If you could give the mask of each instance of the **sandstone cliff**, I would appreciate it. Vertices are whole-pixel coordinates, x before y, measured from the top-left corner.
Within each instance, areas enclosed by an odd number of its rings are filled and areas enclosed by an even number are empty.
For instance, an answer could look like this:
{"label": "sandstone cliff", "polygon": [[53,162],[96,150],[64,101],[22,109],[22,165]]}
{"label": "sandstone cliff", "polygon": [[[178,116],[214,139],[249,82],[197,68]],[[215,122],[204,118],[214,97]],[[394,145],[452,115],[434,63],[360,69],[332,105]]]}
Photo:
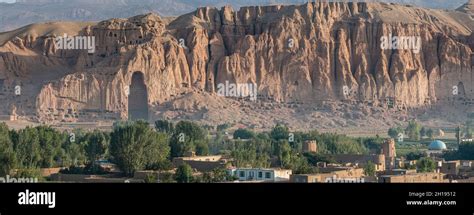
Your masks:
{"label": "sandstone cliff", "polygon": [[474,0],[469,0],[468,2],[463,5],[459,8],[456,10],[472,14],[474,14]]}
{"label": "sandstone cliff", "polygon": [[[467,13],[435,10],[381,3],[320,3],[289,6],[266,6],[244,7],[237,11],[230,8],[203,8],[175,19],[169,19],[150,14],[124,19],[114,19],[92,24],[70,24],[52,23],[39,27],[28,27],[0,35],[0,76],[5,102],[1,104],[3,113],[8,115],[14,105],[17,114],[41,121],[77,121],[95,119],[127,119],[130,98],[128,93],[134,74],[142,74],[146,88],[150,119],[161,117],[179,118],[180,113],[194,113],[197,118],[212,119],[217,122],[223,111],[234,111],[246,115],[261,106],[264,111],[254,116],[274,120],[282,114],[268,108],[266,104],[295,104],[317,106],[339,101],[348,104],[363,104],[367,106],[387,108],[392,106],[398,110],[424,109],[442,105],[465,105],[473,100],[472,57],[474,22]],[[219,97],[216,93],[216,86],[227,81],[233,83],[250,83],[258,85],[258,103],[249,103],[248,107],[238,107],[233,99]],[[94,55],[84,51],[58,50],[54,45],[54,38],[64,32],[73,35],[95,36],[97,46]],[[422,45],[419,54],[409,50],[382,50],[380,38],[388,35],[421,37]],[[15,96],[13,92],[16,85],[22,85],[22,96]],[[458,93],[453,95],[453,87],[458,88]],[[177,111],[173,115],[165,110]]]}

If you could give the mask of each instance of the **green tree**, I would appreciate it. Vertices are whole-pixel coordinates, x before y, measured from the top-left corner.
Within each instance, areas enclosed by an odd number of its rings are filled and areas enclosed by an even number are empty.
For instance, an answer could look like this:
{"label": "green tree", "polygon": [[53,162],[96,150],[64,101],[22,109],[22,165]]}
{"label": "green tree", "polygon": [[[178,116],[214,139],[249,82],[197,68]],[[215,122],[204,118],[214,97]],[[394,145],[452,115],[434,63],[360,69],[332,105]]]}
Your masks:
{"label": "green tree", "polygon": [[6,124],[1,122],[0,127],[0,176],[4,176],[10,174],[10,171],[16,167],[16,156],[14,152],[13,145],[13,144],[10,137],[10,132]]}
{"label": "green tree", "polygon": [[433,129],[429,128],[431,129],[429,129],[426,131],[426,135],[429,139],[433,140],[434,138],[434,133]]}
{"label": "green tree", "polygon": [[17,178],[37,178],[39,182],[40,181],[44,181],[44,179],[39,168],[26,168],[24,169],[20,169],[15,173],[14,177]]}
{"label": "green tree", "polygon": [[403,129],[400,127],[396,127],[398,128],[391,128],[388,130],[388,134],[391,138],[396,139],[397,139],[399,134],[404,133]]}
{"label": "green tree", "polygon": [[173,123],[167,120],[158,120],[156,121],[155,122],[155,127],[157,131],[169,134],[173,134],[175,128]]}
{"label": "green tree", "polygon": [[233,179],[227,171],[223,168],[217,168],[209,172],[207,172],[203,174],[203,179],[202,181],[206,183],[216,183],[229,181]]}
{"label": "green tree", "polygon": [[235,139],[250,139],[254,138],[255,135],[253,131],[246,129],[239,129],[234,132],[233,137]]}
{"label": "green tree", "polygon": [[61,147],[66,141],[67,137],[65,134],[58,131],[50,127],[46,126],[39,126],[35,128],[38,135],[40,148],[41,160],[40,167],[45,168],[50,168],[58,165],[61,155]]}
{"label": "green tree", "polygon": [[358,140],[344,135],[325,133],[317,137],[318,147],[318,152],[326,154],[368,154],[369,150],[365,147],[364,142],[356,141]]}
{"label": "green tree", "polygon": [[18,132],[18,142],[14,143],[14,149],[17,155],[17,158],[22,168],[37,168],[42,160],[41,155],[41,150],[39,142],[39,136],[37,130],[34,128],[28,127],[23,129]]}
{"label": "green tree", "polygon": [[421,159],[417,161],[418,172],[423,173],[428,172],[432,172],[436,169],[436,165],[435,161],[431,158],[421,158]]}
{"label": "green tree", "polygon": [[369,138],[358,138],[358,140],[357,141],[363,145],[366,148],[373,154],[379,154],[381,149],[381,146],[384,141],[384,139],[379,137],[371,137]]}
{"label": "green tree", "polygon": [[370,160],[364,168],[364,174],[367,176],[375,176],[376,172],[375,164],[372,162]]}
{"label": "green tree", "polygon": [[168,160],[170,153],[169,140],[167,135],[163,133],[156,132],[152,130],[150,132],[149,130],[150,139],[145,146],[145,150],[144,155],[146,159],[146,165],[153,165],[157,164],[162,165],[164,168],[168,162]]}
{"label": "green tree", "polygon": [[282,139],[287,140],[289,139],[289,128],[283,125],[277,124],[272,130],[270,135],[272,139],[277,140],[277,141]]}
{"label": "green tree", "polygon": [[444,154],[444,158],[447,160],[474,160],[474,142],[464,142],[464,143],[460,145],[458,150],[456,151],[451,151],[447,152]]}
{"label": "green tree", "polygon": [[167,160],[164,160],[162,161],[151,164],[146,167],[146,170],[165,171],[168,171],[173,169],[173,165],[171,161]]}
{"label": "green tree", "polygon": [[[62,153],[61,154],[62,167],[68,167],[72,166],[75,167],[85,165],[89,162],[86,155],[85,149],[88,144],[88,139],[89,133],[81,129],[76,129],[71,132],[72,133],[66,132],[63,133],[67,137],[61,148]],[[110,133],[107,133],[108,143],[110,140]],[[74,138],[71,138],[71,133],[74,134]]]}
{"label": "green tree", "polygon": [[191,140],[202,140],[206,139],[207,133],[201,126],[193,122],[185,121],[180,121],[176,126],[175,130],[175,134],[185,133],[183,134],[187,135],[185,136]]}
{"label": "green tree", "polygon": [[292,170],[294,174],[312,174],[317,172],[317,169],[310,165],[307,158],[304,156],[299,154],[294,151],[293,151],[291,155],[291,160],[289,165],[285,166],[285,168],[293,169]]}
{"label": "green tree", "polygon": [[219,132],[224,131],[231,127],[229,124],[225,123],[225,124],[218,125],[217,127],[217,131]]}
{"label": "green tree", "polygon": [[190,183],[194,181],[193,172],[192,167],[187,164],[183,164],[177,168],[175,175],[175,180],[179,183]]}
{"label": "green tree", "polygon": [[10,174],[11,170],[13,170],[16,166],[16,159],[15,154],[11,148],[3,148],[1,149],[0,150],[0,176],[4,176]]}
{"label": "green tree", "polygon": [[85,152],[89,162],[91,164],[94,166],[95,161],[96,161],[103,157],[107,150],[109,144],[106,137],[106,134],[98,130],[96,130],[86,136],[87,142],[85,148]]}
{"label": "green tree", "polygon": [[274,155],[276,155],[277,156],[280,163],[281,167],[285,167],[291,164],[291,156],[292,150],[287,140],[283,140],[283,139],[276,142],[276,145]]}
{"label": "green tree", "polygon": [[145,183],[157,183],[158,181],[158,176],[155,174],[146,174],[144,180]]}
{"label": "green tree", "polygon": [[395,139],[398,138],[398,134],[399,134],[397,130],[395,128],[391,128],[388,130],[388,134],[391,138]]}
{"label": "green tree", "polygon": [[304,155],[307,159],[309,163],[310,164],[315,166],[320,162],[324,162],[329,164],[334,163],[336,163],[335,159],[330,155],[326,154],[321,154],[312,152],[310,153],[304,153]]}
{"label": "green tree", "polygon": [[234,165],[237,167],[248,167],[261,168],[265,168],[269,166],[269,157],[268,153],[264,152],[265,149],[257,147],[257,143],[253,140],[251,141],[247,141],[243,142],[243,141],[238,140],[235,141],[231,150],[231,155],[234,160]]}
{"label": "green tree", "polygon": [[410,152],[406,155],[406,159],[410,161],[415,160],[419,160],[422,156],[423,158],[424,153],[422,152],[416,151],[418,152]]}
{"label": "green tree", "polygon": [[86,144],[85,142],[81,143],[71,142],[66,142],[63,149],[65,153],[64,152],[63,161],[63,166],[78,166],[82,165],[86,163],[87,158],[85,154],[85,149],[84,149]]}
{"label": "green tree", "polygon": [[405,131],[409,138],[414,141],[419,141],[420,139],[420,133],[421,127],[416,121],[412,120],[413,121],[410,121]]}
{"label": "green tree", "polygon": [[422,138],[426,136],[427,129],[424,127],[422,127],[420,131],[420,138]]}
{"label": "green tree", "polygon": [[205,156],[209,155],[209,145],[207,141],[203,140],[198,140],[200,141],[195,141],[194,143],[196,150],[196,155],[201,156]]}
{"label": "green tree", "polygon": [[174,178],[175,175],[173,173],[167,172],[162,172],[164,173],[160,173],[158,179],[159,183],[176,183],[175,179]]}
{"label": "green tree", "polygon": [[165,135],[157,132],[150,128],[149,123],[142,121],[138,121],[134,122],[131,122],[116,124],[111,135],[110,149],[110,153],[117,164],[128,176],[132,176],[135,171],[144,169],[148,165],[159,162],[167,158],[169,154],[169,147],[166,141]]}
{"label": "green tree", "polygon": [[217,168],[213,170],[212,171],[213,181],[214,183],[219,182],[223,182],[232,180],[232,178],[229,173],[228,173],[226,169],[222,168]]}
{"label": "green tree", "polygon": [[171,157],[182,157],[185,153],[193,151],[196,149],[195,143],[199,141],[207,141],[207,132],[197,124],[193,122],[186,121],[182,121],[177,124],[175,128],[175,132],[172,137],[170,142],[171,150]]}
{"label": "green tree", "polygon": [[461,144],[459,147],[458,154],[459,152],[459,158],[465,160],[474,160],[474,143],[472,142],[468,142]]}

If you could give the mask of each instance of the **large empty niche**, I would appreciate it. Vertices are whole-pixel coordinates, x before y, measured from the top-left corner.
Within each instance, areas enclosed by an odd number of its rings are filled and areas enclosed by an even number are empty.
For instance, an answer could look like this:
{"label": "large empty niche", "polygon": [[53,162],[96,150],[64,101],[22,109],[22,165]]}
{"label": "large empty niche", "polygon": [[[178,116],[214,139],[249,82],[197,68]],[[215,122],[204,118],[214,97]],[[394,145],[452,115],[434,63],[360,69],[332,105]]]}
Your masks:
{"label": "large empty niche", "polygon": [[140,72],[136,72],[132,75],[132,79],[130,88],[130,92],[128,100],[128,120],[144,120],[148,121],[148,100],[147,89],[144,80],[144,75]]}

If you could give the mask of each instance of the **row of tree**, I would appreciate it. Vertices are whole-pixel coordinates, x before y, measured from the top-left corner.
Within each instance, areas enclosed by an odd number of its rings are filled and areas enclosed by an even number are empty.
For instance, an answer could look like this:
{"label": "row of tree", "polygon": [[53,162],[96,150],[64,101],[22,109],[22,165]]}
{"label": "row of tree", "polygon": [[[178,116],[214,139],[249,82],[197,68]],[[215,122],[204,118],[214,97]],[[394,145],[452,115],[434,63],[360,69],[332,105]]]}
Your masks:
{"label": "row of tree", "polygon": [[60,132],[50,127],[44,126],[39,126],[34,128],[29,127],[19,130],[10,130],[3,122],[0,126],[0,175],[10,174],[10,170],[17,169],[29,169],[48,168],[62,166],[80,165],[95,160],[105,154],[108,146],[109,138],[108,133],[97,131],[89,133],[77,133],[78,136],[73,138],[68,132]]}
{"label": "row of tree", "polygon": [[[331,134],[321,134],[316,131],[306,132],[290,132],[287,126],[278,125],[268,132],[257,133],[246,129],[240,129],[234,132],[234,141],[226,137],[228,126],[224,125],[218,126],[216,138],[209,138],[209,131],[204,127],[192,122],[182,121],[175,124],[165,120],[157,120],[153,129],[148,123],[143,121],[115,123],[111,132],[107,132],[96,130],[89,133],[79,129],[71,133],[65,131],[61,132],[48,126],[30,127],[16,131],[10,129],[4,124],[0,124],[0,175],[8,174],[12,169],[32,169],[56,167],[76,167],[86,165],[91,173],[98,171],[96,161],[106,159],[118,165],[126,175],[132,175],[135,171],[146,169],[161,170],[171,169],[171,158],[184,156],[194,151],[198,155],[221,154],[233,157],[235,167],[263,167],[278,166],[292,169],[296,173],[309,173],[317,171],[314,167],[318,161],[328,161],[322,154],[365,154],[379,150],[382,138],[351,138],[343,135]],[[316,140],[318,144],[318,153],[302,153],[302,143],[307,140]],[[70,168],[69,172],[81,172],[76,168]],[[210,175],[217,175],[222,178],[221,172]],[[208,178],[203,180],[212,180]]]}
{"label": "row of tree", "polygon": [[188,152],[194,151],[199,155],[209,155],[208,136],[207,131],[195,123],[183,121],[176,124],[166,121],[156,121],[154,130],[147,122],[141,121],[135,122],[118,122],[114,124],[112,132],[105,132],[97,130],[90,132],[86,132],[82,130],[75,130],[71,132],[61,132],[48,126],[29,127],[19,130],[9,130],[6,124],[0,124],[0,175],[5,175],[16,169],[32,169],[58,167],[72,167],[68,171],[77,172],[77,166],[87,165],[89,170],[97,170],[96,160],[107,159],[115,163],[128,175],[132,175],[134,171],[145,169],[170,169],[170,158],[183,156]]}
{"label": "row of tree", "polygon": [[[233,137],[235,140],[224,146],[222,154],[225,154],[225,151],[230,152],[234,160],[234,164],[238,167],[267,167],[276,165],[285,168],[292,169],[294,173],[312,173],[317,172],[316,164],[321,161],[324,162],[334,163],[334,160],[328,159],[330,154],[361,154],[376,153],[380,152],[380,147],[383,140],[380,138],[352,138],[344,135],[321,133],[316,131],[304,132],[290,132],[287,126],[281,125],[277,125],[269,132],[256,133],[247,129],[239,129],[235,131]],[[316,140],[317,144],[317,152],[311,153],[302,153],[302,146],[304,142],[309,140]]]}
{"label": "row of tree", "polygon": [[391,138],[398,139],[402,133],[402,137],[407,136],[410,140],[414,141],[418,141],[425,137],[428,137],[429,139],[433,139],[435,135],[434,129],[422,127],[418,122],[414,121],[410,121],[408,125],[405,129],[401,128],[402,127],[391,128],[388,130],[388,134]]}
{"label": "row of tree", "polygon": [[[432,128],[427,128],[423,127],[416,121],[412,120],[404,130],[402,127],[396,127],[388,129],[388,134],[391,138],[398,139],[400,134],[406,135],[410,140],[414,141],[418,141],[426,137],[432,140],[436,134]],[[458,131],[462,137],[470,139],[474,138],[474,119],[473,121],[474,114],[470,114],[467,121],[463,124],[462,128],[456,128],[456,138],[458,135]]]}
{"label": "row of tree", "polygon": [[447,160],[474,160],[474,142],[465,142],[460,145],[458,150],[454,151],[449,151],[444,154],[444,158]]}

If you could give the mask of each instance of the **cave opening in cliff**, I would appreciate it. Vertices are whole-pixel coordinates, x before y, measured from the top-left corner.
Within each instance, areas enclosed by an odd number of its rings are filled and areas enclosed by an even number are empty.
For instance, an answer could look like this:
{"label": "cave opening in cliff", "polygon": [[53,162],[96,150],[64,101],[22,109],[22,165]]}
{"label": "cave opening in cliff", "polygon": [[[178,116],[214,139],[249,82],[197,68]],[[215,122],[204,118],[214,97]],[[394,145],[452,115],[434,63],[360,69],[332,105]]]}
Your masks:
{"label": "cave opening in cliff", "polygon": [[145,84],[143,73],[139,72],[135,72],[132,76],[131,84],[129,89],[128,110],[128,116],[129,120],[144,120],[148,121],[148,97],[147,88]]}

